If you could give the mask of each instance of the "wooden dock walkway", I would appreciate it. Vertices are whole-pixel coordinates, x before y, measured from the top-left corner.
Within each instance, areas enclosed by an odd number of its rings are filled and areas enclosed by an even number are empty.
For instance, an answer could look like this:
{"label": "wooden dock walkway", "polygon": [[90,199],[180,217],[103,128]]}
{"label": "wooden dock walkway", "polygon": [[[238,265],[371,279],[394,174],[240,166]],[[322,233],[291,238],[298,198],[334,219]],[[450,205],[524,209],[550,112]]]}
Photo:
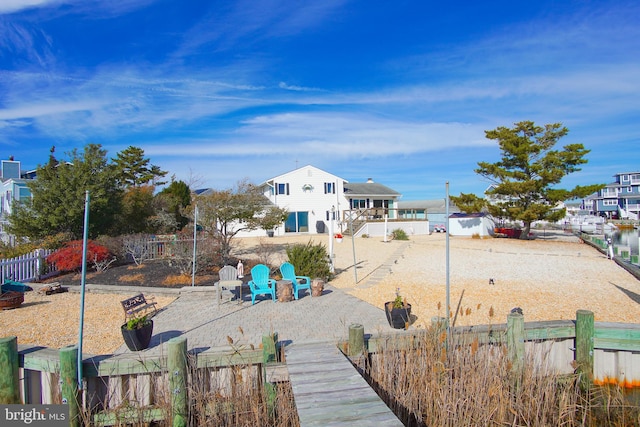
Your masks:
{"label": "wooden dock walkway", "polygon": [[286,363],[297,409],[301,427],[323,426],[403,426],[401,422],[380,398],[348,360],[335,345],[330,343],[315,343],[313,344],[294,344],[286,348]]}

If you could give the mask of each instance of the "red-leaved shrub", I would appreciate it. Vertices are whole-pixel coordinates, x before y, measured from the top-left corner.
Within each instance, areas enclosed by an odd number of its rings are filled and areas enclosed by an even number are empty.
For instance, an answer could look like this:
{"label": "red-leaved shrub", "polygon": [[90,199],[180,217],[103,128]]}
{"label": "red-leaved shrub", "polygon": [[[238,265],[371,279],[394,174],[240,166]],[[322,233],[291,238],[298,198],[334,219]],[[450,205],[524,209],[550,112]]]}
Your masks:
{"label": "red-leaved shrub", "polygon": [[[47,262],[51,264],[55,264],[59,271],[77,271],[81,269],[82,265],[82,254],[83,244],[82,239],[68,242],[60,249],[54,252],[46,258]],[[87,262],[100,262],[110,257],[110,252],[106,247],[102,246],[91,240],[87,241]]]}

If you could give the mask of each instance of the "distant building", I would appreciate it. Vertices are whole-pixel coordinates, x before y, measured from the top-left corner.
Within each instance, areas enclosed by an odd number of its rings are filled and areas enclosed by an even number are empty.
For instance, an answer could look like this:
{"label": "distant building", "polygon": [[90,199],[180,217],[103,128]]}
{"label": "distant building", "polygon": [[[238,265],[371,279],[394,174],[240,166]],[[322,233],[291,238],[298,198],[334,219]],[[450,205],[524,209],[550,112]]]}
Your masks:
{"label": "distant building", "polygon": [[614,175],[615,182],[608,184],[601,190],[585,199],[584,206],[584,210],[589,210],[592,214],[605,217],[611,219],[628,219],[637,220],[640,216],[640,172],[625,172]]}
{"label": "distant building", "polygon": [[36,175],[32,171],[28,172],[21,172],[21,161],[9,160],[1,160],[0,171],[0,240],[6,244],[15,244],[15,237],[6,232],[6,227],[8,223],[8,217],[12,211],[12,206],[15,201],[25,201],[31,198],[31,192],[26,183]]}
{"label": "distant building", "polygon": [[[402,219],[409,219],[413,220],[418,219],[425,219],[429,222],[431,231],[433,231],[434,227],[445,225],[447,221],[446,218],[446,202],[445,197],[441,199],[405,201],[403,200],[398,200],[398,217]],[[459,213],[460,209],[450,201],[449,206],[449,214]]]}

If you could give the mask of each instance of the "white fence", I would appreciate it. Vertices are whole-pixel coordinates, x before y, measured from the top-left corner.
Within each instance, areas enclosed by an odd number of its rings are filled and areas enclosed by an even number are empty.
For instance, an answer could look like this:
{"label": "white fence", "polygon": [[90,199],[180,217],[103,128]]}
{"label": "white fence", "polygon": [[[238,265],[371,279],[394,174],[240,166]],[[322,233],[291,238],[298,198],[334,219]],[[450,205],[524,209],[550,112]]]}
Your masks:
{"label": "white fence", "polygon": [[55,265],[51,265],[47,264],[45,258],[54,251],[46,249],[38,249],[30,253],[14,258],[0,260],[0,280],[8,279],[23,282],[29,282],[50,276],[57,271]]}

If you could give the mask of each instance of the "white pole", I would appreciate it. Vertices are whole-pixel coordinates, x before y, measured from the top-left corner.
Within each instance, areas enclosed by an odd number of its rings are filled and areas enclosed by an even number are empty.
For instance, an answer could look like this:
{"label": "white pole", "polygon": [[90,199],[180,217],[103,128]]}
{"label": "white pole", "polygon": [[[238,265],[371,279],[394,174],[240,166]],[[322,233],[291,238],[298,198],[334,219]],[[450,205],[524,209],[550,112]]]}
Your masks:
{"label": "white pole", "polygon": [[354,282],[357,286],[358,281],[357,272],[357,264],[355,248],[355,242],[353,226],[353,219],[351,215],[350,214],[349,227],[351,236],[352,246],[353,259],[354,273],[354,278],[355,282]]}
{"label": "white pole", "polygon": [[384,242],[387,242],[388,228],[388,216],[385,212],[384,223]]}
{"label": "white pole", "polygon": [[196,261],[197,243],[197,228],[198,212],[198,208],[196,204],[194,211],[194,225],[193,244],[193,248],[192,271],[192,281],[191,286],[193,287],[195,284]]}
{"label": "white pole", "polygon": [[331,206],[330,222],[329,245],[330,270],[331,273],[335,272],[334,263],[333,241],[334,239],[334,224],[335,206]]}
{"label": "white pole", "polygon": [[83,325],[84,321],[85,299],[86,273],[88,236],[89,218],[89,212],[90,200],[89,191],[85,191],[85,210],[84,221],[83,242],[82,259],[81,282],[80,309],[78,348],[77,360],[78,386],[78,390],[83,390],[82,353],[83,351]]}

